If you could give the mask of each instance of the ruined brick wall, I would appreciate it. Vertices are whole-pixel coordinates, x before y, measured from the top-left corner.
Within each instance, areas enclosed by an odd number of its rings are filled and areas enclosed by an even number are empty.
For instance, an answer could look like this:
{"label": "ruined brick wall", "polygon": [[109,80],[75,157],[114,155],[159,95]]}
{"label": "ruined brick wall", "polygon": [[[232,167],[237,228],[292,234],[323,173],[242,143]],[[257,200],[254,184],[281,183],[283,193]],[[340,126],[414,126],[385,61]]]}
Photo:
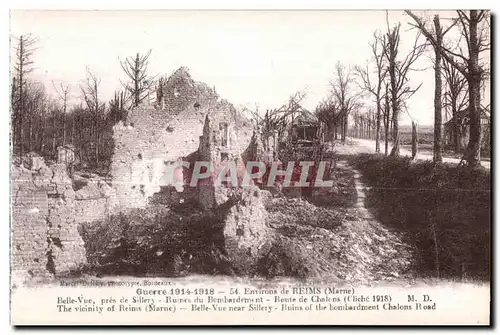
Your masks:
{"label": "ruined brick wall", "polygon": [[238,203],[231,208],[225,219],[223,235],[224,233],[225,248],[230,258],[232,265],[241,272],[244,273],[257,264],[260,258],[268,252],[274,238],[274,230],[268,226],[267,221],[268,214],[264,204],[267,198],[271,196],[269,192],[259,190],[257,186],[245,187],[241,192]]}
{"label": "ruined brick wall", "polygon": [[[228,200],[228,195],[231,188],[238,185],[228,185],[227,187],[215,181],[220,171],[230,162],[236,167],[238,183],[241,183],[245,166],[242,158],[242,154],[246,148],[240,146],[240,141],[238,141],[237,126],[235,121],[231,119],[229,110],[216,110],[208,113],[203,130],[203,134],[200,138],[199,155],[199,160],[211,163],[213,168],[213,177],[202,180],[198,186],[199,192],[199,203],[204,208],[215,208]],[[249,144],[244,144],[248,147],[252,143],[250,138]]]}
{"label": "ruined brick wall", "polygon": [[11,250],[12,254],[11,261],[12,272],[24,272],[20,275],[43,276],[50,275],[47,269],[47,255],[48,247],[47,230],[48,228],[46,220],[48,215],[48,185],[39,182],[33,176],[33,172],[24,168],[20,168],[14,167],[11,172],[11,178],[12,182],[11,187],[12,204],[11,212],[12,246]]}
{"label": "ruined brick wall", "polygon": [[87,185],[75,192],[75,206],[74,210],[76,223],[82,223],[100,221],[105,220],[110,212],[110,209],[116,200],[115,191],[105,182],[97,178],[95,179],[90,179]]}
{"label": "ruined brick wall", "polygon": [[109,213],[109,209],[110,207],[109,202],[109,198],[103,197],[98,197],[100,198],[95,198],[76,200],[75,212],[76,218],[76,223],[89,223],[97,221],[102,221],[106,219]]}
{"label": "ruined brick wall", "polygon": [[250,161],[259,161],[264,163],[269,166],[274,162],[278,160],[278,140],[277,131],[269,134],[263,134],[259,129],[255,129],[253,133],[249,147],[241,154],[245,162]]}
{"label": "ruined brick wall", "polygon": [[121,122],[114,127],[114,133],[115,149],[111,164],[112,186],[116,191],[117,202],[114,211],[126,208],[143,207],[148,203],[148,198],[160,191],[160,187],[172,185],[172,180],[167,168],[169,162],[181,160],[199,149],[199,139],[203,132],[203,127],[206,115],[211,111],[224,111],[228,117],[233,118],[236,124],[237,140],[240,146],[248,146],[252,134],[250,122],[237,114],[232,105],[219,97],[213,89],[209,88],[206,84],[194,81],[185,68],[180,68],[170,77],[165,85],[163,94],[164,108],[158,109],[151,106],[139,107],[130,111],[125,123]]}
{"label": "ruined brick wall", "polygon": [[[267,196],[271,196],[269,192],[262,191],[256,186],[241,186],[245,168],[242,154],[246,154],[248,158],[259,159],[265,155],[263,145],[255,133],[248,147],[240,148],[234,123],[229,122],[223,111],[218,111],[207,115],[198,153],[201,160],[210,162],[213,166],[214,176],[204,180],[198,187],[199,204],[205,209],[213,209],[226,204],[231,205],[225,218],[223,231],[225,244],[225,248],[234,267],[243,273],[256,264],[261,257],[269,250],[273,237],[273,231],[266,223],[268,214],[264,205]],[[237,185],[216,183],[214,184],[214,180],[229,162],[233,162],[236,169],[229,172],[236,173]]]}
{"label": "ruined brick wall", "polygon": [[87,263],[83,241],[79,234],[74,212],[75,200],[75,193],[72,187],[72,182],[68,175],[64,164],[58,164],[48,167],[44,164],[42,158],[35,158],[25,167],[24,162],[12,165],[11,177],[12,213],[11,219],[12,237],[12,271],[24,277],[29,276],[37,277],[62,273],[78,268],[82,264]]}

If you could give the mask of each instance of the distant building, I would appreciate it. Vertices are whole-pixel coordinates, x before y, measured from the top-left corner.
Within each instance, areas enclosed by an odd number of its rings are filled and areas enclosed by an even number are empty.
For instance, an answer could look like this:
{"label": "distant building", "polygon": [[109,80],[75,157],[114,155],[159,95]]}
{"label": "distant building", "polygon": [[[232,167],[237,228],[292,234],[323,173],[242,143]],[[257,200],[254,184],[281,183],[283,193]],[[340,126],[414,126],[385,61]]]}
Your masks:
{"label": "distant building", "polygon": [[184,160],[199,153],[201,136],[205,135],[204,130],[208,115],[214,120],[206,130],[212,132],[218,138],[204,138],[214,150],[210,157],[219,160],[232,153],[236,148],[244,150],[250,145],[253,131],[250,121],[238,113],[230,102],[221,98],[209,85],[192,79],[187,68],[182,67],[177,70],[164,82],[158,95],[158,101],[153,105],[144,104],[129,111],[126,120],[117,123],[113,129],[113,137],[115,148],[111,164],[112,185],[115,190],[121,206],[125,208],[143,207],[147,205],[150,197],[161,191],[162,187],[176,186],[176,180],[172,180],[170,166],[180,160]]}
{"label": "distant building", "polygon": [[294,119],[291,125],[289,135],[291,143],[296,145],[311,146],[313,145],[315,141],[320,141],[320,124],[315,116],[308,112],[305,113],[303,113]]}
{"label": "distant building", "polygon": [[[481,115],[481,125],[482,137],[481,148],[489,150],[491,146],[491,124],[490,111],[487,109],[483,109]],[[469,140],[469,128],[470,120],[468,116],[468,111],[469,110],[465,109],[458,114],[457,121],[460,127],[460,131],[459,146],[462,148],[466,147]],[[443,124],[443,144],[446,146],[451,146],[454,144],[455,128],[455,118],[453,117]]]}

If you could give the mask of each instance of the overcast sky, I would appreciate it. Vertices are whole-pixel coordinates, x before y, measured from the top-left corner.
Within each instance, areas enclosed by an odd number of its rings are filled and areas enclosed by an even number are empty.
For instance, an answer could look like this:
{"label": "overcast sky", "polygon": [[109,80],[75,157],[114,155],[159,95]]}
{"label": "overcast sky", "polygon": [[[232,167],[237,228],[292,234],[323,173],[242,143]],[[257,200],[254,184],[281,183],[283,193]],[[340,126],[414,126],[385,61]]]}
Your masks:
{"label": "overcast sky", "polygon": [[[363,65],[371,57],[369,44],[376,29],[386,30],[386,11],[200,11],[11,11],[11,35],[16,36],[30,32],[39,38],[34,60],[36,67],[31,77],[43,81],[50,92],[51,81],[70,83],[74,100],[79,98],[78,84],[85,76],[85,67],[88,66],[102,78],[102,99],[109,100],[120,85],[119,79],[125,79],[119,60],[152,49],[149,69],[151,74],[170,74],[181,66],[189,67],[193,78],[214,86],[219,94],[236,105],[252,106],[257,102],[261,109],[280,107],[294,91],[305,89],[309,96],[303,106],[313,111],[319,101],[328,95],[330,81],[334,76],[335,64],[339,61],[346,65]],[[433,124],[434,71],[430,68],[426,71],[411,73],[412,83],[423,83],[421,90],[409,101],[409,112],[420,125]],[[407,31],[409,18],[401,12],[389,12],[390,23],[402,22],[402,48],[400,52],[403,56],[414,40],[415,30]],[[421,68],[432,66],[430,60],[426,56],[415,66]],[[441,12],[442,18],[451,17],[455,13]],[[409,118],[403,114],[401,121],[408,124]]]}

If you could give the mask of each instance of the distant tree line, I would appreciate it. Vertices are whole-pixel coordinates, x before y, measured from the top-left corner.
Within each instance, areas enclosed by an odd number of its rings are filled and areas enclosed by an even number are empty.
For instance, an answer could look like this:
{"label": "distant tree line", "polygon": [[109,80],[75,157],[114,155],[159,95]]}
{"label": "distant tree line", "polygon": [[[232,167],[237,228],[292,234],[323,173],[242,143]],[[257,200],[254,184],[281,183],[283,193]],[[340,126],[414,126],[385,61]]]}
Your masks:
{"label": "distant tree line", "polygon": [[71,145],[75,148],[78,164],[83,167],[104,168],[109,164],[113,151],[112,127],[118,122],[125,119],[129,109],[140,104],[153,87],[153,78],[149,77],[147,71],[148,61],[151,51],[144,55],[137,54],[135,58],[128,59],[121,64],[130,82],[123,83],[123,90],[117,90],[111,100],[106,101],[101,98],[101,78],[87,66],[86,75],[77,88],[64,83],[52,83],[55,94],[49,95],[44,84],[31,78],[33,67],[33,56],[36,50],[37,38],[30,34],[11,39],[15,51],[11,79],[11,137],[13,154],[19,156],[33,151],[49,159],[56,159],[57,148],[62,145]]}
{"label": "distant tree line", "polygon": [[[489,106],[481,105],[481,90],[489,76],[489,63],[481,61],[480,53],[490,50],[490,14],[488,10],[457,11],[457,15],[444,27],[438,14],[428,20],[409,11],[405,12],[413,21],[409,24],[418,31],[409,52],[401,51],[401,22],[391,26],[387,17],[385,31],[376,31],[370,44],[370,57],[364,66],[348,66],[337,62],[330,86],[330,94],[316,106],[315,114],[331,139],[339,139],[344,145],[348,134],[375,139],[375,152],[381,152],[380,140],[385,140],[384,151],[386,155],[399,155],[400,138],[399,123],[401,114],[408,111],[407,102],[422,86],[409,80],[418,59],[432,47],[435,83],[434,106],[434,162],[442,161],[443,115],[447,115],[452,125],[452,140],[454,151],[463,152],[463,162],[472,167],[480,164],[482,136],[484,131],[483,118],[489,119]],[[43,84],[32,79],[33,59],[37,41],[30,33],[16,38],[11,87],[12,144],[15,155],[35,151],[49,158],[54,158],[60,145],[72,144],[82,165],[99,166],[108,164],[113,151],[112,126],[126,117],[127,111],[147,100],[155,86],[163,88],[166,79],[147,74],[151,49],[145,54],[138,53],[119,62],[128,79],[109,102],[101,99],[101,78],[87,66],[85,77],[76,90],[65,83],[53,84],[57,96],[50,96]],[[281,139],[296,117],[307,112],[300,105],[306,94],[300,90],[278,109],[267,110],[262,116],[257,109],[251,112],[257,127],[266,134],[276,131]],[[416,122],[412,118],[413,150],[416,150]],[[448,38],[452,29],[458,32],[458,37]],[[70,105],[73,96],[78,95],[79,103]],[[160,88],[155,95],[160,101],[163,93]],[[461,144],[468,133],[468,142],[465,148]],[[393,145],[389,151],[389,140]]]}
{"label": "distant tree line", "polygon": [[[365,67],[357,66],[353,68],[337,63],[331,84],[331,93],[316,107],[316,115],[331,133],[331,137],[336,139],[340,136],[341,142],[345,144],[345,137],[348,132],[349,119],[354,128],[349,133],[360,137],[375,138],[375,152],[380,152],[380,139],[385,138],[385,155],[399,155],[400,137],[399,124],[400,116],[405,110],[408,114],[407,101],[420,89],[422,84],[415,84],[410,79],[412,72],[421,70],[415,67],[416,62],[431,46],[433,51],[433,62],[435,83],[434,106],[434,162],[442,162],[443,140],[443,114],[448,116],[451,124],[453,149],[463,154],[462,162],[472,167],[479,165],[482,140],[482,129],[483,119],[489,119],[486,123],[490,127],[489,106],[481,106],[481,89],[484,85],[484,81],[489,78],[489,63],[481,61],[480,53],[490,50],[490,11],[477,10],[463,11],[458,10],[456,18],[450,18],[450,23],[443,27],[439,15],[434,15],[430,23],[410,11],[404,11],[415,22],[409,24],[418,30],[411,49],[405,53],[400,50],[401,36],[401,23],[390,26],[388,18],[385,32],[377,31],[370,45],[371,56]],[[413,143],[412,150],[416,150],[417,123],[409,113],[412,124]],[[459,33],[453,38],[445,39],[452,28]],[[375,104],[365,109],[367,101],[362,98],[369,98]],[[464,149],[461,144],[466,136],[468,131],[468,144]],[[393,143],[389,154],[389,139]],[[489,128],[487,133],[483,135],[489,140]],[[353,84],[357,84],[357,91]],[[426,38],[422,41],[421,36]]]}

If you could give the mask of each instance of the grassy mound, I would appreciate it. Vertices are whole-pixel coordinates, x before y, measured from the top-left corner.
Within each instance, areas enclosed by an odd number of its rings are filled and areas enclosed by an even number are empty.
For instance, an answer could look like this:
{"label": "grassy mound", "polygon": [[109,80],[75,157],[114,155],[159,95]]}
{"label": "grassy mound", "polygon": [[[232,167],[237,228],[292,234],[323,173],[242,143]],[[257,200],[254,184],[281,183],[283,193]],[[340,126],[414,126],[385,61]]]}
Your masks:
{"label": "grassy mound", "polygon": [[385,226],[403,232],[405,241],[415,247],[415,271],[423,277],[459,278],[465,280],[489,280],[490,271],[491,184],[489,171],[484,169],[470,169],[452,164],[434,164],[428,161],[411,162],[409,158],[397,158],[366,154],[353,157],[350,162],[362,172],[365,183],[372,188],[368,194],[367,204]]}

